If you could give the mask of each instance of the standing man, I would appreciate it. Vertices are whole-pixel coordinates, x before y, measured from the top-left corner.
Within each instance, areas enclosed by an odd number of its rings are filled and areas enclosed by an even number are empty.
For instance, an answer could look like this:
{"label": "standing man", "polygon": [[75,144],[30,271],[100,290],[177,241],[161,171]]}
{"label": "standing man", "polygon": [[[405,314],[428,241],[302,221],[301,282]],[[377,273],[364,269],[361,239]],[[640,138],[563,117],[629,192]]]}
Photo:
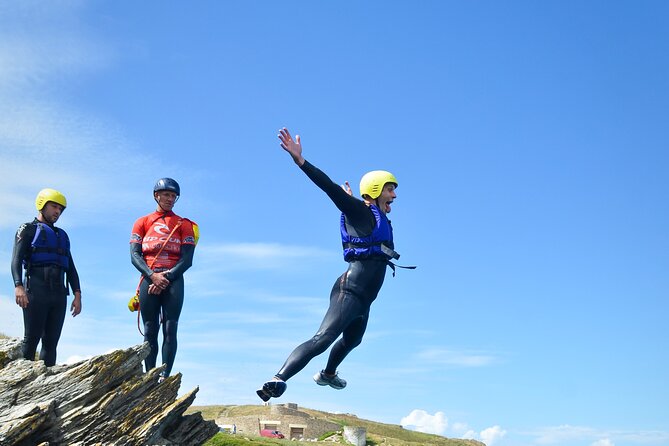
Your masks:
{"label": "standing man", "polygon": [[198,226],[193,222],[174,213],[173,208],[180,195],[180,186],[173,178],[161,178],[154,184],[153,197],[157,205],[155,211],[136,220],[132,229],[130,241],[131,262],[143,276],[139,289],[139,308],[144,325],[144,340],[150,344],[150,351],[145,361],[146,371],[155,368],[158,354],[158,336],[161,323],[163,336],[162,349],[162,363],[166,366],[159,379],[161,381],[171,373],[177,350],[177,328],[184,301],[184,282],[183,275],[192,265],[194,252],[199,236]]}
{"label": "standing man", "polygon": [[[391,205],[396,197],[397,179],[388,171],[372,171],[363,176],[360,183],[361,200],[354,198],[348,186],[344,188],[331,181],[327,175],[304,159],[299,134],[294,141],[287,128],[279,130],[280,145],[309,178],[324,191],[342,213],[340,222],[344,259],[348,264],[348,269],[335,282],[331,292],[329,308],[316,334],[310,339],[295,348],[277,374],[256,392],[263,401],[282,396],[287,387],[286,381],[303,369],[314,357],[322,353],[333,344],[326,367],[313,377],[318,385],[341,389],[346,386],[346,381],[338,376],[337,369],[348,353],[361,343],[367,325],[371,304],[375,300],[384,280],[387,265],[394,266],[389,260],[400,258],[394,250],[392,227],[386,215],[391,212]],[[341,339],[334,343],[341,334]]]}
{"label": "standing man", "polygon": [[[24,327],[23,355],[25,359],[34,360],[38,343],[42,342],[39,358],[49,367],[55,365],[57,345],[60,337],[66,312],[68,289],[68,283],[74,293],[74,298],[70,310],[73,317],[81,313],[81,294],[79,277],[72,258],[69,238],[64,230],[54,226],[67,205],[66,199],[63,194],[53,189],[47,188],[39,192],[35,201],[38,216],[31,222],[23,224],[16,233],[11,264],[11,270],[15,286],[16,303],[23,309]],[[24,268],[26,272],[24,280],[23,275]]]}

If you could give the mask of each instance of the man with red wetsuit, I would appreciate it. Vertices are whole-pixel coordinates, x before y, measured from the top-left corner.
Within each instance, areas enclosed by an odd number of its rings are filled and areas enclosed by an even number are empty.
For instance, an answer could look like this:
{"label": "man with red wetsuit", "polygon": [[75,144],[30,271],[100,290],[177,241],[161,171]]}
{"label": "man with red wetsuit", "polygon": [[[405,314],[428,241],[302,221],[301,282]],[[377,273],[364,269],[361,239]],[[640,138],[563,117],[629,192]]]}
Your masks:
{"label": "man with red wetsuit", "polygon": [[131,262],[143,276],[139,291],[140,311],[144,326],[144,340],[150,343],[151,350],[145,361],[146,371],[155,368],[158,352],[158,329],[162,320],[163,333],[162,358],[165,369],[161,374],[162,379],[168,376],[172,369],[177,349],[177,334],[178,322],[184,299],[184,288],[183,273],[191,266],[198,237],[198,229],[196,224],[175,214],[172,209],[180,194],[180,188],[177,182],[169,177],[158,180],[154,188],[154,198],[157,204],[156,211],[140,218],[134,223],[130,240]]}

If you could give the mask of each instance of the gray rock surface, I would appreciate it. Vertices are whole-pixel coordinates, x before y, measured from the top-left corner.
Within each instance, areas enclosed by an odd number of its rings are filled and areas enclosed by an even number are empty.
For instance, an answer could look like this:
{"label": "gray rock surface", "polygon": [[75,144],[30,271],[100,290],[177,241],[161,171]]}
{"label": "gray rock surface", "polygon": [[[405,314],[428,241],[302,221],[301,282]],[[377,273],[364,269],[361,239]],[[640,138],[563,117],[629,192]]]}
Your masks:
{"label": "gray rock surface", "polygon": [[0,339],[0,446],[69,445],[200,445],[213,436],[219,429],[213,421],[204,421],[200,414],[182,415],[195,399],[197,388],[177,399],[182,374],[175,375],[158,384],[160,367],[143,374],[142,363],[149,350],[148,343],[120,350],[69,365],[57,365],[47,369],[42,361],[28,361],[21,358],[21,339]]}

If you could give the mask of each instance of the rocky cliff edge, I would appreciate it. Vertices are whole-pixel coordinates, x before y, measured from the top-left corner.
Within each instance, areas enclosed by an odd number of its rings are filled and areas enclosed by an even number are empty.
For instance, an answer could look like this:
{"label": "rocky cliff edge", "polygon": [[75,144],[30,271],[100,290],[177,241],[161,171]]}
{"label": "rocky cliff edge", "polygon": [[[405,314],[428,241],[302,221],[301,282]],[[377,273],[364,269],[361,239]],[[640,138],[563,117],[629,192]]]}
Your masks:
{"label": "rocky cliff edge", "polygon": [[148,343],[98,356],[70,365],[59,365],[47,368],[42,361],[29,361],[21,359],[21,339],[0,339],[0,446],[106,445],[111,444],[120,446],[143,445],[201,445],[219,430],[214,422],[204,420],[200,414],[182,415],[195,399],[198,387],[177,399],[177,395],[181,382],[181,374],[175,375],[158,384],[160,368],[142,373],[142,362],[149,352]]}

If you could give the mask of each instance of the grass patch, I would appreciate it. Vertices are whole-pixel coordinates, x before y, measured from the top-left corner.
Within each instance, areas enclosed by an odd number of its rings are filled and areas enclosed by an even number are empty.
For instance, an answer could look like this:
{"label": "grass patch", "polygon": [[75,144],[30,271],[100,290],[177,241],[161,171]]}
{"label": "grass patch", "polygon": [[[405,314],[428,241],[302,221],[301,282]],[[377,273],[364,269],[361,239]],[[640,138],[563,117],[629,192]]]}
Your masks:
{"label": "grass patch", "polygon": [[239,436],[235,434],[230,434],[218,433],[203,445],[205,446],[247,446],[251,445],[262,446],[274,446],[286,443],[280,441],[262,437],[252,437]]}

